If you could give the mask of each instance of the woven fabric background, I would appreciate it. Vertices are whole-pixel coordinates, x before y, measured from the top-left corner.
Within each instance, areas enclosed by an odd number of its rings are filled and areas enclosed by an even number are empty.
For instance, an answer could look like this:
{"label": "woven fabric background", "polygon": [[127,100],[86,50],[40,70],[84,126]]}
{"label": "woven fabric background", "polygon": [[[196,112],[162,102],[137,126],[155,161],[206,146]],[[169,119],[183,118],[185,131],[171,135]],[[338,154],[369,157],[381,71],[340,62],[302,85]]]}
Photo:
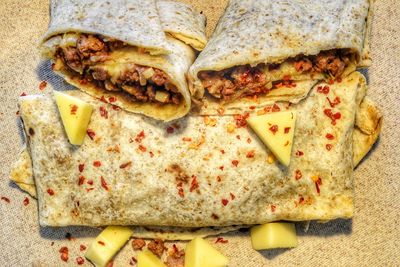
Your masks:
{"label": "woven fabric background", "polygon": [[[338,220],[324,224],[312,223],[307,234],[299,230],[299,247],[289,250],[282,249],[259,252],[252,250],[248,232],[235,233],[224,236],[230,242],[226,244],[218,244],[218,249],[230,258],[230,266],[400,266],[400,145],[400,80],[398,66],[400,66],[400,0],[377,0],[372,36],[372,49],[373,65],[366,74],[370,85],[369,94],[381,108],[384,114],[384,125],[380,140],[369,155],[355,171],[355,201],[356,211],[353,220]],[[80,244],[88,245],[94,236],[100,232],[96,229],[78,227],[60,228],[40,228],[38,223],[36,202],[31,197],[29,206],[23,206],[23,200],[27,196],[8,180],[11,164],[17,159],[22,143],[17,114],[17,99],[22,92],[31,93],[40,93],[39,82],[45,79],[49,84],[43,93],[49,93],[52,87],[62,88],[66,86],[61,79],[52,74],[48,63],[40,61],[37,45],[48,24],[48,0],[0,0],[0,195],[10,198],[10,204],[0,199],[0,266],[77,266],[75,258],[84,254],[78,250]],[[192,1],[185,0],[193,3],[198,9],[204,11],[208,19],[208,34],[212,31],[227,2],[207,0]],[[126,246],[116,259],[114,266],[128,266],[130,257],[134,255],[131,246]],[[68,263],[61,262],[58,250],[66,244],[70,250],[70,259]],[[64,237],[68,231],[76,240],[69,241]],[[85,266],[91,265],[86,261]]]}

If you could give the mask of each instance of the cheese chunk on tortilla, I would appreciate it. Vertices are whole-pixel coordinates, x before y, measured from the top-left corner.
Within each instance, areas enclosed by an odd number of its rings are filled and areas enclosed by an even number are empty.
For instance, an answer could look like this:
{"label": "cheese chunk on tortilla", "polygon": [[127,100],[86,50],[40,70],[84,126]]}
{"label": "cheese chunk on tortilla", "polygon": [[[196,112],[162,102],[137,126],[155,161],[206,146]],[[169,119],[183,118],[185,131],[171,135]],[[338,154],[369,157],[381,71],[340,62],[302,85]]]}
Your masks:
{"label": "cheese chunk on tortilla", "polygon": [[81,145],[83,142],[89,122],[91,117],[92,111],[92,106],[85,102],[79,99],[69,95],[60,92],[54,91],[55,98],[62,121],[70,143],[74,145]]}
{"label": "cheese chunk on tortilla", "polygon": [[93,263],[97,267],[106,266],[107,264],[113,257],[125,244],[129,239],[133,233],[131,229],[127,227],[117,226],[107,226],[96,238],[91,244],[86,253],[85,252],[85,257]]}
{"label": "cheese chunk on tortilla", "polygon": [[185,252],[185,267],[224,267],[228,265],[228,259],[206,241],[198,236],[190,242],[187,246]]}
{"label": "cheese chunk on tortilla", "polygon": [[140,252],[137,256],[137,267],[166,267],[166,265],[162,263],[162,261],[154,254],[150,251],[148,250],[147,250]]}
{"label": "cheese chunk on tortilla", "polygon": [[283,112],[277,112],[249,118],[247,122],[249,125],[263,142],[283,165],[288,166],[290,162],[293,139],[295,129],[296,117],[296,111],[285,111]]}
{"label": "cheese chunk on tortilla", "polygon": [[251,236],[252,247],[256,250],[270,249],[277,248],[287,248],[296,247],[298,244],[296,232],[295,225],[294,223],[286,223],[274,222],[252,227],[250,232]]}

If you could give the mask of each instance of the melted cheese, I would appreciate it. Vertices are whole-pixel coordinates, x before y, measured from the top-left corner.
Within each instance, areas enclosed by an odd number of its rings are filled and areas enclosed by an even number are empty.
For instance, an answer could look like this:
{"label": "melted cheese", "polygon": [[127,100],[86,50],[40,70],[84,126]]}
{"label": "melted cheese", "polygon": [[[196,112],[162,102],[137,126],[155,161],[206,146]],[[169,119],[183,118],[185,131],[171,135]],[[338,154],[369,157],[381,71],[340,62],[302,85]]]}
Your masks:
{"label": "melted cheese", "polygon": [[270,249],[277,248],[287,248],[296,247],[298,244],[295,225],[294,223],[286,223],[274,222],[252,227],[250,231],[251,237],[252,247],[256,250]]}
{"label": "melted cheese", "polygon": [[249,125],[254,131],[262,141],[271,151],[275,156],[283,165],[288,166],[290,162],[293,139],[295,129],[296,115],[296,111],[285,111],[283,112],[276,112],[259,116],[250,117],[247,121]]}
{"label": "melted cheese", "polygon": [[198,236],[190,242],[187,246],[185,252],[185,267],[224,267],[228,265],[228,259],[206,241]]}
{"label": "melted cheese", "polygon": [[166,267],[166,265],[162,263],[162,262],[158,257],[148,250],[145,250],[137,254],[137,267]]}

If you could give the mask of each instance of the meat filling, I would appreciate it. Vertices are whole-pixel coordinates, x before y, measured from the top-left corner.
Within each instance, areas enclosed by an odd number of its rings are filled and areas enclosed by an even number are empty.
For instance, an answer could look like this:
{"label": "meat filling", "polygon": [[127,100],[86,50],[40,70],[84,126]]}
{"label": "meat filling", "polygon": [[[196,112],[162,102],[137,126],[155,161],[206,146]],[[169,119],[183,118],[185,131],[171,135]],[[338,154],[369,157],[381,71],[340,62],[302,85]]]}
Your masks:
{"label": "meat filling", "polygon": [[[270,90],[282,87],[295,87],[296,85],[293,79],[296,75],[309,74],[312,76],[321,74],[332,79],[339,79],[354,57],[352,53],[345,49],[341,50],[334,50],[324,51],[315,56],[299,56],[288,60],[280,64],[260,64],[254,67],[247,65],[238,66],[219,71],[203,71],[199,73],[199,78],[209,93],[215,97],[225,100],[236,98],[263,94],[267,94]],[[284,75],[277,79],[272,75],[285,64],[287,68],[292,69],[291,75]]]}
{"label": "meat filling", "polygon": [[81,34],[76,40],[76,42],[65,46],[59,46],[56,51],[55,57],[62,62],[63,67],[75,74],[79,74],[82,81],[86,83],[93,82],[100,87],[109,91],[120,91],[124,92],[140,102],[153,102],[165,104],[171,103],[178,105],[181,101],[182,96],[169,78],[166,73],[159,69],[130,63],[120,72],[117,78],[111,75],[103,63],[110,59],[111,52],[127,45],[122,42],[114,40],[110,41],[106,41],[99,36]]}

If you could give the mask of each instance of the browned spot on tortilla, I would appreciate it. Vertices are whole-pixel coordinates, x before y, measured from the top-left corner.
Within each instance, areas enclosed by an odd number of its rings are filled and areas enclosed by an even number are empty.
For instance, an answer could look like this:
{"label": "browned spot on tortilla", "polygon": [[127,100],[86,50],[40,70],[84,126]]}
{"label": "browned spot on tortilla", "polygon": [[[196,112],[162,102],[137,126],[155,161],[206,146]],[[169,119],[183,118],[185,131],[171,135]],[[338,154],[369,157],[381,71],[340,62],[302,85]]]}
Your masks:
{"label": "browned spot on tortilla", "polygon": [[171,173],[175,174],[175,177],[177,181],[180,181],[186,183],[188,182],[190,177],[186,172],[186,171],[181,168],[178,164],[171,164],[171,165],[167,167],[167,171]]}

